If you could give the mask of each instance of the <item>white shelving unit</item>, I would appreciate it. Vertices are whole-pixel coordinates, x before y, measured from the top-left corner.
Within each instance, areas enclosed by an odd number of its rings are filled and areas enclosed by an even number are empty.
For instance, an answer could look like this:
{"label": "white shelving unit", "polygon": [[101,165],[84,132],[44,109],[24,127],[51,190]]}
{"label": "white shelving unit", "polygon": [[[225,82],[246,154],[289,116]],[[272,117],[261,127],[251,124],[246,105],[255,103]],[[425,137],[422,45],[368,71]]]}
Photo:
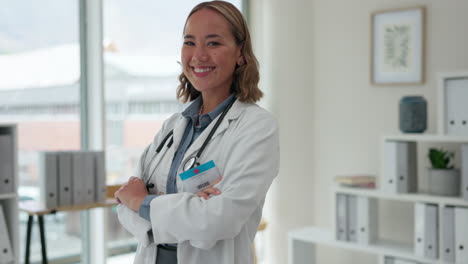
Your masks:
{"label": "white shelving unit", "polygon": [[[17,164],[17,130],[16,125],[10,125],[0,124],[0,134],[7,134],[13,136],[14,147],[13,152],[9,154],[13,156],[14,166],[13,172],[14,192],[10,193],[0,193],[0,203],[3,208],[6,222],[15,259],[15,263],[20,263],[19,258],[19,222],[18,215],[19,217],[18,202],[17,187],[18,187]],[[3,151],[1,155],[4,155]]]}
{"label": "white shelving unit", "polygon": [[[317,245],[323,245],[372,254],[378,256],[380,264],[385,264],[385,257],[394,257],[417,262],[423,264],[448,264],[441,259],[443,247],[441,246],[442,228],[439,228],[439,259],[433,259],[425,258],[415,255],[413,243],[408,244],[378,239],[368,244],[362,244],[355,242],[336,240],[335,229],[328,230],[314,227],[305,227],[305,228],[294,230],[288,232],[288,258],[289,264],[318,264],[316,249]],[[444,224],[440,213],[445,206],[455,206],[468,208],[468,201],[461,197],[452,197],[438,196],[422,193],[391,193],[382,191],[380,188],[374,189],[364,189],[334,186],[332,189],[333,197],[339,194],[353,195],[372,198],[379,200],[404,202],[413,203],[423,203],[434,204],[438,206],[438,215],[439,226]],[[468,143],[468,137],[464,137],[440,135],[405,135],[382,136],[381,146],[387,141],[393,141],[435,143],[456,143],[461,144]],[[335,197],[332,206],[335,207]]]}
{"label": "white shelving unit", "polygon": [[383,263],[383,256],[392,256],[415,261],[422,261],[423,263],[434,264],[439,262],[429,259],[422,259],[414,255],[413,245],[407,245],[390,241],[381,240],[368,245],[359,244],[352,242],[340,241],[335,239],[335,235],[333,231],[314,227],[306,227],[306,228],[295,230],[288,233],[289,246],[289,263],[300,264],[317,264],[316,255],[316,245],[323,245],[336,247],[348,250],[353,250],[381,256],[381,263]]}
{"label": "white shelving unit", "polygon": [[468,201],[461,198],[455,197],[436,196],[434,195],[419,193],[409,193],[405,194],[401,193],[386,193],[376,189],[367,189],[351,188],[335,186],[332,191],[335,193],[341,193],[354,195],[363,196],[387,200],[406,202],[411,202],[415,203],[418,202],[436,204],[443,206],[448,205],[455,206],[468,207]]}

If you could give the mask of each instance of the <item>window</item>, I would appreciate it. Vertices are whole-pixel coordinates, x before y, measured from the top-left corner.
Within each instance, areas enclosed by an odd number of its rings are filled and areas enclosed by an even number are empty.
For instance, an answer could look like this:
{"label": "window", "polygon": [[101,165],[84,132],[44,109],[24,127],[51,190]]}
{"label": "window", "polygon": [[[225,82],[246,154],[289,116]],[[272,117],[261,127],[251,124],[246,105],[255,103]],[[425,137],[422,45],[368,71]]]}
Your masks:
{"label": "window", "polygon": [[[38,154],[42,151],[75,150],[80,149],[80,129],[79,106],[80,72],[79,23],[79,0],[43,0],[39,1],[29,0],[14,1],[0,0],[0,73],[0,123],[17,123],[18,129],[19,194],[21,199],[38,199],[40,178]],[[60,213],[55,216],[45,217],[48,242],[48,256],[50,260],[65,259],[81,254],[81,243],[79,225],[79,216]],[[31,258],[32,262],[40,261],[40,247],[37,229],[32,232]],[[28,216],[20,214],[21,259],[24,255],[26,222]]]}
{"label": "window", "polygon": [[[79,0],[24,0],[18,1],[0,0],[0,73],[0,123],[18,123],[19,169],[19,193],[21,199],[39,199],[39,152],[44,151],[80,150],[80,75]],[[182,28],[189,11],[200,1],[190,0],[177,1],[103,0],[104,69],[106,122],[107,184],[123,183],[133,174],[140,155],[159,130],[163,121],[172,114],[182,110],[184,106],[176,101],[175,92],[178,83],[180,52],[182,41]],[[58,263],[78,263],[81,247],[80,213],[62,213],[46,217],[48,259]],[[118,224],[115,209],[108,210],[107,231],[109,254],[113,255],[135,249],[135,240]],[[38,234],[34,228],[32,235],[31,262],[40,262],[40,247]],[[24,256],[26,220],[26,215],[20,215],[20,241],[22,249],[20,256]],[[242,0],[230,1],[240,8]]]}

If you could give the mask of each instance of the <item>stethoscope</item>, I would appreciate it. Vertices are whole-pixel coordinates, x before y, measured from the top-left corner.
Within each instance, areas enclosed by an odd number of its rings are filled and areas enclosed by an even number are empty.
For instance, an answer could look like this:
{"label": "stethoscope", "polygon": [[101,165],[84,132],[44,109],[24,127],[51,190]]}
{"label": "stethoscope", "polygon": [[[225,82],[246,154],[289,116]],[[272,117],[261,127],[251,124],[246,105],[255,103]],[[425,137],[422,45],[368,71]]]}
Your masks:
{"label": "stethoscope", "polygon": [[[183,171],[187,171],[191,169],[200,165],[199,160],[203,152],[208,144],[227,113],[236,100],[235,97],[226,107],[217,121],[211,130],[209,134],[200,148],[195,155],[193,155],[184,162],[183,167]],[[171,130],[164,138],[163,140],[157,148],[146,168],[143,170],[142,177],[150,166],[157,155],[162,149],[166,145],[167,140],[171,139],[167,145],[167,149],[171,147],[173,143],[173,130]],[[146,181],[146,186],[147,190],[154,188],[154,184],[149,182],[151,179],[157,166],[155,166],[152,171],[149,177]]]}

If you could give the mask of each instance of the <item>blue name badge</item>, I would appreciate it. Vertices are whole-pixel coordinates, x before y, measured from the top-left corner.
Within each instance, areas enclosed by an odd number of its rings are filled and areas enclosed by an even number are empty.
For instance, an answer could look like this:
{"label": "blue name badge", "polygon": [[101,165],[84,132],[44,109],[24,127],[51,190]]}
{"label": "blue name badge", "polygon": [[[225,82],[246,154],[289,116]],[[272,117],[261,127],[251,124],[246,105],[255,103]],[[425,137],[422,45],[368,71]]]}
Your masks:
{"label": "blue name badge", "polygon": [[183,191],[187,192],[196,193],[202,190],[210,185],[216,180],[220,177],[220,173],[213,160],[193,168],[187,171],[182,173],[179,175],[183,183]]}

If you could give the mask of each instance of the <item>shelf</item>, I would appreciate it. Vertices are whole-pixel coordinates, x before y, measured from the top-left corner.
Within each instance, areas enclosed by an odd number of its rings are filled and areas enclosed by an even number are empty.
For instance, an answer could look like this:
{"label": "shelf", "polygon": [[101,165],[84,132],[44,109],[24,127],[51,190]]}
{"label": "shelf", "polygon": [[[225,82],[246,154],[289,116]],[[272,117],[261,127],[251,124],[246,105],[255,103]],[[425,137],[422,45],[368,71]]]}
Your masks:
{"label": "shelf", "polygon": [[456,143],[468,143],[468,137],[464,136],[443,135],[431,134],[399,134],[395,135],[386,135],[382,137],[386,141],[404,141],[425,142],[433,142]]}
{"label": "shelf", "polygon": [[10,170],[10,177],[14,190],[11,190],[7,193],[4,192],[0,193],[0,203],[2,206],[4,218],[9,235],[12,250],[14,254],[14,263],[20,263],[19,258],[20,249],[19,244],[19,218],[18,203],[17,184],[18,180],[17,155],[18,155],[17,148],[17,128],[15,124],[5,125],[7,124],[0,124],[0,135],[7,135],[11,136],[13,144],[2,145],[0,151],[2,155],[13,156],[5,160],[12,163],[13,171]]}
{"label": "shelf", "polygon": [[378,198],[389,200],[401,201],[414,202],[420,202],[436,204],[440,204],[451,205],[455,206],[468,207],[468,201],[465,200],[459,197],[455,197],[437,196],[428,194],[418,193],[387,193],[382,191],[378,189],[369,189],[334,186],[334,193],[342,193],[356,195]]}
{"label": "shelf", "polygon": [[[435,204],[440,209],[445,206],[468,207],[468,199],[464,199],[462,195],[453,197],[433,195],[426,192],[412,193],[396,193],[385,191],[380,188],[373,189],[346,187],[335,184],[332,187],[333,198],[337,198],[337,193],[344,194],[342,199],[336,199],[334,206],[335,228],[345,232],[347,237],[352,236],[350,231],[356,231],[360,221],[362,225],[367,225],[367,234],[378,236],[379,231],[372,232],[368,230],[377,226],[373,221],[377,221],[379,210],[371,209],[371,202],[366,199],[350,199],[349,195],[353,195],[383,200],[390,200],[402,202],[407,202],[411,204],[418,203]],[[400,259],[414,261],[414,263],[435,264],[447,264],[441,259],[431,259],[415,255],[414,245],[412,241],[404,243],[379,239],[370,243],[362,243],[337,240],[335,231],[314,227],[307,227],[288,232],[289,264],[310,263],[319,263],[315,246],[322,245],[361,252],[379,256],[379,263],[385,263],[384,257],[394,257]],[[402,166],[398,164],[400,156],[408,162],[404,168],[410,171],[416,161],[413,154],[416,150],[414,144],[406,149],[406,155],[398,152],[396,146],[387,142],[394,141],[404,142],[451,143],[459,145],[468,144],[468,136],[459,136],[431,134],[398,134],[382,136],[381,144],[383,164],[387,162],[396,163],[388,168],[381,166],[382,173],[385,169],[389,173],[395,174]],[[436,230],[438,245],[442,246],[442,238],[447,231],[440,227],[440,223],[444,223],[443,216],[439,213],[435,220],[438,226]],[[397,224],[404,225],[410,225],[406,223],[398,223],[407,218],[403,217],[402,220],[397,219]],[[375,177],[382,182],[385,177]],[[443,248],[439,248],[437,253],[442,253]],[[392,222],[394,219],[384,219]],[[464,221],[460,226],[465,227]],[[406,173],[407,177],[413,173]],[[347,228],[352,224],[354,228]],[[394,224],[393,228],[399,228]],[[424,222],[430,221],[426,219]]]}
{"label": "shelf", "polygon": [[398,257],[405,259],[431,264],[440,263],[439,260],[428,259],[419,257],[414,255],[414,251],[412,245],[407,245],[391,241],[386,241],[384,240],[375,242],[368,245],[364,244],[358,244],[353,242],[339,241],[334,238],[333,232],[322,228],[312,227],[307,227],[305,228],[299,229],[288,232],[288,236],[290,240],[297,240],[305,242],[336,247],[373,254]]}
{"label": "shelf", "polygon": [[16,198],[17,196],[17,194],[13,193],[9,193],[5,194],[0,194],[0,200],[7,199]]}

